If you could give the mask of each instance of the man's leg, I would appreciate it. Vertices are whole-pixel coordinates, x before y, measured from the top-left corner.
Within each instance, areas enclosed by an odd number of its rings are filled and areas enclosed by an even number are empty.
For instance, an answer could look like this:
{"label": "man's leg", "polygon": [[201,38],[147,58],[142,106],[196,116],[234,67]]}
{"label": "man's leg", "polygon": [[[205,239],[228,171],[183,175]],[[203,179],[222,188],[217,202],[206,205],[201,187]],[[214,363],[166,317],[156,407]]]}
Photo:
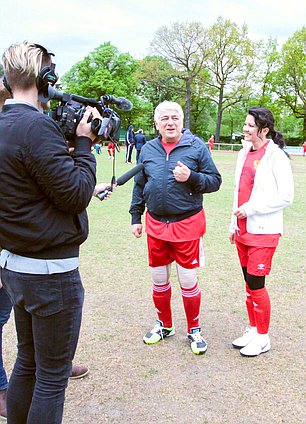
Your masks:
{"label": "man's leg", "polygon": [[45,275],[34,275],[14,273],[4,269],[5,273],[10,273],[11,281],[7,280],[6,288],[14,286],[14,304],[16,325],[18,341],[18,354],[9,385],[8,394],[8,417],[11,424],[25,424],[29,422],[44,424],[60,424],[62,420],[65,390],[71,371],[72,360],[76,349],[81,321],[84,292],[78,270],[61,274]]}

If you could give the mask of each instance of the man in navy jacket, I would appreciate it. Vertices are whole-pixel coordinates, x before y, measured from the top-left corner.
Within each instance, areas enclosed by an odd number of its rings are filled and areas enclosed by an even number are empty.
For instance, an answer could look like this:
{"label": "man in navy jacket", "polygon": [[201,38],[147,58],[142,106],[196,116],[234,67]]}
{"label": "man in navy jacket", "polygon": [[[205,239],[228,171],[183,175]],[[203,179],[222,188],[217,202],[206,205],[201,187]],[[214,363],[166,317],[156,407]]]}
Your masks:
{"label": "man in navy jacket", "polygon": [[149,261],[153,283],[153,301],[157,311],[158,319],[152,330],[147,333],[143,339],[146,344],[154,344],[166,337],[174,335],[175,329],[172,321],[171,300],[171,285],[170,281],[171,263],[175,260],[187,322],[187,335],[193,354],[203,354],[207,349],[207,344],[202,334],[199,320],[201,300],[201,294],[197,278],[196,268],[203,266],[203,236],[206,230],[206,224],[203,206],[203,193],[217,192],[221,183],[221,177],[203,140],[187,130],[183,130],[183,110],[177,103],[165,101],[157,106],[154,117],[155,124],[161,135],[157,138],[146,143],[141,150],[139,161],[144,167],[143,171],[136,175],[130,212],[132,216],[132,232],[138,239],[142,234],[141,217],[147,207],[146,226]]}

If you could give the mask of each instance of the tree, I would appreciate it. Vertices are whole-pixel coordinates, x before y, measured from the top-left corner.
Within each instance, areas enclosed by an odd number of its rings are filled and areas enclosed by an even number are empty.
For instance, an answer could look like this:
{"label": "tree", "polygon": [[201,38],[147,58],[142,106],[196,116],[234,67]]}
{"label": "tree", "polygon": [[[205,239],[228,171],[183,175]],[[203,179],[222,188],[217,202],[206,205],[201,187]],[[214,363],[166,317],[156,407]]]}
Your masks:
{"label": "tree", "polygon": [[195,78],[203,68],[205,59],[207,54],[205,46],[206,36],[206,32],[200,22],[186,22],[184,23],[176,22],[169,27],[163,26],[158,29],[151,44],[152,49],[158,54],[168,60],[174,67],[177,71],[176,77],[183,80],[185,84],[185,94],[186,98],[185,113],[185,126],[190,129],[191,94],[192,83]]}
{"label": "tree", "polygon": [[203,92],[203,96],[207,96],[209,99],[217,104],[217,118],[215,138],[216,142],[219,142],[223,110],[229,109],[249,95],[250,89],[251,78],[254,68],[254,60],[255,44],[248,39],[248,34],[246,25],[244,25],[240,31],[236,24],[219,17],[214,25],[207,31],[208,53],[208,57],[205,63],[209,72],[210,76],[209,80],[202,82]]}
{"label": "tree", "polygon": [[296,31],[293,36],[286,41],[283,46],[279,56],[278,67],[273,76],[272,89],[286,106],[289,107],[296,118],[303,119],[303,140],[306,140],[306,80],[305,76],[306,72],[306,25],[300,30]]}
{"label": "tree", "polygon": [[[273,94],[271,91],[271,84],[274,72],[276,68],[276,64],[278,56],[277,45],[276,39],[272,39],[270,38],[266,44],[264,41],[259,42],[256,49],[257,53],[256,55],[257,57],[255,65],[256,65],[256,73],[254,77],[255,86],[258,86],[258,98],[256,102],[257,105],[262,107],[273,108]],[[253,90],[252,96],[254,97],[255,94]]]}
{"label": "tree", "polygon": [[[93,98],[99,100],[100,96],[108,94],[113,95],[117,97],[121,96],[126,97],[133,102],[137,88],[137,84],[134,75],[136,68],[136,61],[130,54],[124,53],[120,53],[117,48],[109,43],[103,43],[81,61],[77,63],[63,76],[62,80],[67,90],[71,93]],[[134,109],[129,112],[119,113],[125,126],[133,120]]]}
{"label": "tree", "polygon": [[[171,100],[180,102],[180,96],[183,91],[183,88],[176,76],[177,72],[165,58],[158,56],[148,56],[138,62],[137,69],[135,73],[135,77],[138,81],[139,86],[138,95],[142,99],[149,105],[146,109],[150,111],[151,126],[153,127],[153,113],[156,106],[164,100]],[[155,129],[155,135],[157,132]]]}

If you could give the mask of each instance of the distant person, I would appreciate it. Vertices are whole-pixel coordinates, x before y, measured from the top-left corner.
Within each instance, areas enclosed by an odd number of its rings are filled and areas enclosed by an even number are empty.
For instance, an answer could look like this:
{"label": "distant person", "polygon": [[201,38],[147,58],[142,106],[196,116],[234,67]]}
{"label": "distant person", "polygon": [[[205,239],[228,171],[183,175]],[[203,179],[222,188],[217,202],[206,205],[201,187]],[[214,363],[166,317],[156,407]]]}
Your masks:
{"label": "distant person", "polygon": [[269,109],[253,107],[248,112],[243,128],[245,139],[242,143],[243,147],[238,154],[235,176],[236,184],[234,194],[233,211],[230,228],[230,242],[236,245],[237,251],[245,282],[246,302],[249,324],[242,336],[236,339],[232,343],[234,347],[240,349],[240,355],[249,357],[257,356],[270,350],[271,345],[269,336],[270,314],[271,310],[269,294],[265,286],[265,278],[270,272],[273,257],[283,231],[283,209],[293,203],[294,190],[292,172],[289,159],[284,150],[285,142],[281,134],[274,129],[274,118]]}
{"label": "distant person", "polygon": [[134,125],[130,125],[125,135],[126,154],[126,163],[132,164],[132,154],[135,143]]}
{"label": "distant person", "polygon": [[305,141],[302,146],[303,150],[303,158],[305,156],[306,152],[306,141]]}
{"label": "distant person", "polygon": [[187,322],[187,336],[192,352],[197,355],[204,354],[207,349],[207,344],[201,332],[200,319],[201,294],[196,269],[204,265],[203,242],[202,238],[206,230],[206,221],[203,206],[203,194],[217,191],[221,183],[221,177],[203,140],[188,130],[183,130],[183,112],[181,106],[174,102],[164,101],[156,107],[154,117],[155,124],[160,136],[146,143],[141,150],[139,162],[144,165],[143,171],[136,175],[130,212],[132,219],[132,234],[138,238],[142,236],[142,228],[141,218],[146,208],[146,226],[149,262],[153,284],[152,295],[158,318],[152,329],[142,339],[148,345],[157,343],[164,338],[174,335],[175,329],[172,318],[171,299],[172,292],[170,279],[171,265],[175,260]]}
{"label": "distant person", "polygon": [[212,152],[214,145],[214,135],[211,135],[211,136],[208,141],[209,148],[210,152]]}
{"label": "distant person", "polygon": [[101,145],[99,143],[95,143],[97,144],[94,144],[94,148],[96,152],[96,154],[101,155],[99,154],[103,154],[102,153]]}
{"label": "distant person", "polygon": [[109,142],[107,148],[108,154],[108,158],[110,159],[114,159],[115,151],[115,143],[113,142]]}
{"label": "distant person", "polygon": [[136,157],[136,162],[138,165],[139,156],[142,148],[145,144],[146,142],[146,138],[144,134],[142,129],[139,129],[135,134],[135,139]]}

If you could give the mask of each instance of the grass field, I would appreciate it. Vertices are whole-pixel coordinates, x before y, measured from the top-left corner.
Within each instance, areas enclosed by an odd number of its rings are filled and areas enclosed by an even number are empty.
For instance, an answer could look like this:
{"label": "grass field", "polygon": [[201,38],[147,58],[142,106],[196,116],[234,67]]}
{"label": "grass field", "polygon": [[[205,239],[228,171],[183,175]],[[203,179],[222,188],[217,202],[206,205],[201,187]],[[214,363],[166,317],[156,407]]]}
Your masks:
{"label": "grass field", "polygon": [[[285,210],[285,234],[275,255],[271,274],[267,279],[267,286],[271,297],[272,311],[270,334],[272,346],[271,351],[257,358],[243,358],[231,346],[231,341],[243,331],[247,322],[244,301],[244,288],[235,248],[228,241],[228,228],[231,210],[236,153],[214,152],[213,157],[223,179],[221,189],[216,193],[205,195],[204,206],[207,217],[207,233],[204,238],[206,253],[206,267],[198,272],[203,301],[201,315],[203,332],[208,343],[208,353],[199,357],[191,353],[186,337],[186,326],[183,307],[174,267],[172,275],[173,289],[173,314],[177,332],[175,336],[154,346],[146,346],[142,341],[142,336],[153,324],[156,316],[151,298],[151,281],[148,267],[145,236],[137,240],[131,234],[129,209],[133,180],[116,189],[111,199],[102,202],[93,198],[88,210],[90,219],[90,236],[81,249],[81,271],[86,292],[82,329],[75,362],[88,365],[91,373],[86,379],[70,382],[66,396],[64,424],[101,423],[176,423],[180,424],[201,423],[215,424],[232,423],[288,423],[297,424],[306,422],[304,398],[305,390],[305,343],[304,332],[305,310],[305,196],[306,158],[293,156],[291,160],[295,182],[295,200],[293,205]],[[16,340],[12,318],[5,329],[4,340],[5,361],[9,373],[14,361]],[[98,156],[98,181],[110,181],[112,174],[112,164],[104,147],[102,156]],[[116,169],[117,177],[129,169],[123,151],[117,154]]]}

